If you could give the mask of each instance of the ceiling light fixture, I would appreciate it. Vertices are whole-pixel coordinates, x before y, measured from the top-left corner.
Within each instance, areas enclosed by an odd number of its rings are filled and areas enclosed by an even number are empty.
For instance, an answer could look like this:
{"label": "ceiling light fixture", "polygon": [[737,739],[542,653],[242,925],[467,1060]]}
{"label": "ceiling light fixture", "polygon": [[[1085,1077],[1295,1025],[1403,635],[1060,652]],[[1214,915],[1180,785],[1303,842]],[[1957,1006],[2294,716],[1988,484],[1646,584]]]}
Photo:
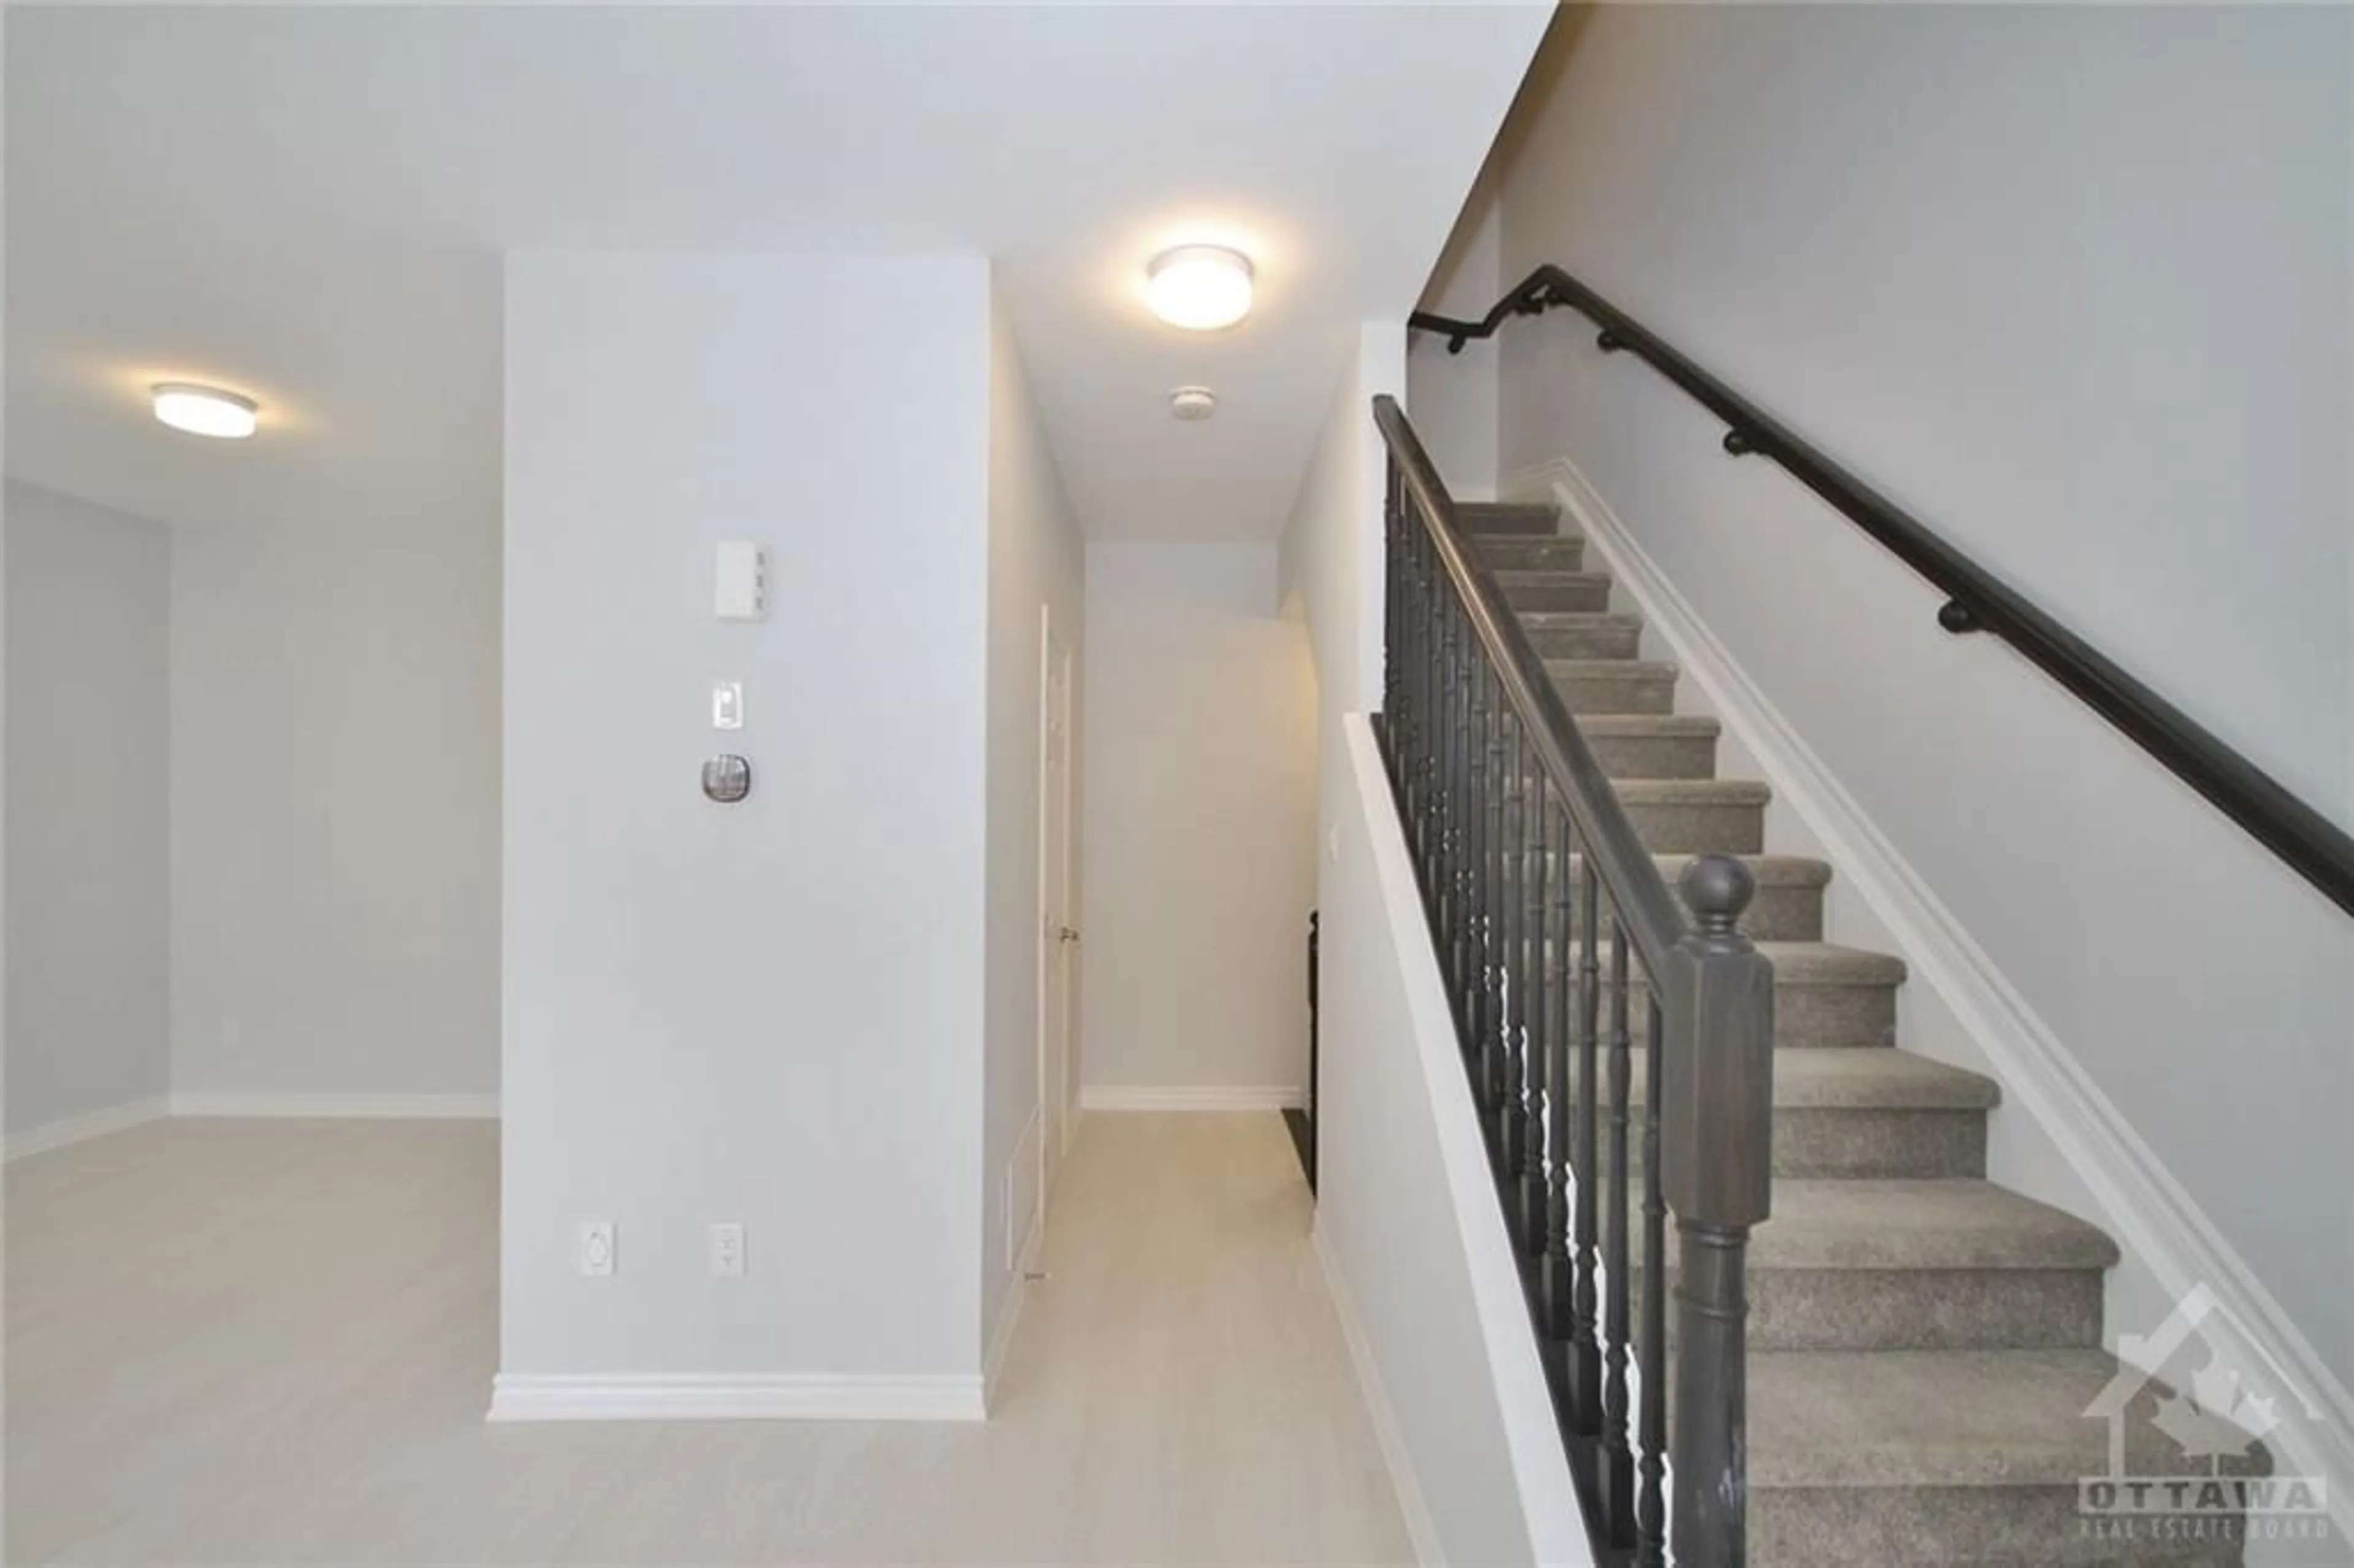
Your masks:
{"label": "ceiling light fixture", "polygon": [[258,406],[252,399],[217,388],[188,383],[164,383],[152,387],[154,415],[160,422],[175,429],[206,437],[240,439],[253,435],[258,426]]}
{"label": "ceiling light fixture", "polygon": [[1216,245],[1186,245],[1161,253],[1148,266],[1147,299],[1161,320],[1186,330],[1207,331],[1231,326],[1247,315],[1252,302],[1254,273],[1250,260],[1238,251]]}

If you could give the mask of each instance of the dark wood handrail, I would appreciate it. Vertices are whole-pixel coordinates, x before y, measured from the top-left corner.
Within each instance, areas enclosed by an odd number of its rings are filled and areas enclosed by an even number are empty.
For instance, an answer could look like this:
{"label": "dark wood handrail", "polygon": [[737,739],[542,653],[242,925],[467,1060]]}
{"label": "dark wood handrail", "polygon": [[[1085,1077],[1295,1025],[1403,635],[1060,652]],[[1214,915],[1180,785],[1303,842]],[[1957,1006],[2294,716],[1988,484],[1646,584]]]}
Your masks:
{"label": "dark wood handrail", "polygon": [[1947,597],[1937,619],[1949,633],[1985,631],[1999,637],[2203,797],[2346,912],[2354,915],[2354,837],[2035,604],[1819,450],[1556,265],[1541,265],[1476,323],[1416,312],[1409,326],[1447,337],[1450,352],[1493,334],[1506,320],[1564,305],[1575,309],[1600,328],[1598,344],[1606,352],[1631,352],[1726,423],[1725,450],[1773,461]]}
{"label": "dark wood handrail", "polygon": [[1460,594],[1470,627],[1484,647],[1508,702],[1525,727],[1539,763],[1573,817],[1649,972],[1662,972],[1670,952],[1688,931],[1682,910],[1560,696],[1519,617],[1502,612],[1503,597],[1485,562],[1465,547],[1454,502],[1394,397],[1381,394],[1373,400],[1374,418],[1404,483],[1423,515],[1437,523],[1430,531],[1437,555]]}

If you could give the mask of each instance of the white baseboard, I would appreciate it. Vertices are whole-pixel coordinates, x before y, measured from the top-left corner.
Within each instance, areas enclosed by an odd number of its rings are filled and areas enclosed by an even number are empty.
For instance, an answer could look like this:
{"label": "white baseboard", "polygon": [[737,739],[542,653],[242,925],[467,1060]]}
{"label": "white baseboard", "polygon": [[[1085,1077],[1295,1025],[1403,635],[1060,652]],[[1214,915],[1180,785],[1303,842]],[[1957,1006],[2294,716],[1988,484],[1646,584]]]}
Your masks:
{"label": "white baseboard", "polygon": [[981,1398],[984,1410],[993,1408],[1003,1369],[1013,1346],[1029,1291],[1028,1271],[1035,1257],[1039,1245],[1034,1237],[1014,1270],[996,1329],[986,1351],[981,1383]]}
{"label": "white baseboard", "polygon": [[1220,1111],[1276,1110],[1302,1107],[1305,1101],[1303,1089],[1298,1086],[1087,1086],[1081,1089],[1081,1109],[1091,1111]]}
{"label": "white baseboard", "polygon": [[498,1095],[196,1092],[174,1094],[170,1101],[170,1115],[194,1118],[419,1119],[494,1119],[501,1114]]}
{"label": "white baseboard", "polygon": [[1500,489],[1509,499],[1552,499],[1570,516],[1727,726],[1756,759],[1774,789],[1819,839],[1841,882],[1854,888],[1891,932],[1914,979],[1933,989],[1973,1037],[2007,1097],[2038,1125],[2104,1211],[2098,1216],[2176,1301],[2206,1284],[2224,1309],[2214,1342],[2241,1365],[2284,1367],[2321,1413],[2318,1420],[2279,1429],[2286,1458],[2303,1472],[2328,1475],[2333,1506],[2354,1509],[2354,1399],[2250,1268],[1970,934],[1756,684],[1573,463],[1556,459],[1510,475]]}
{"label": "white baseboard", "polygon": [[1387,1469],[1417,1563],[1425,1564],[1443,1564],[1445,1557],[1436,1526],[1421,1489],[1401,1425],[1388,1394],[1352,1293],[1333,1253],[1320,1221],[1311,1227],[1310,1239],[1346,1347],[1360,1384],[1378,1446]]}
{"label": "white baseboard", "polygon": [[4,1160],[8,1162],[71,1145],[163,1118],[170,1113],[170,1102],[166,1097],[155,1097],[129,1102],[53,1121],[5,1137]]}
{"label": "white baseboard", "polygon": [[501,1373],[493,1379],[493,1396],[487,1418],[492,1422],[745,1420],[978,1421],[984,1418],[982,1378],[976,1376],[943,1375],[542,1375]]}

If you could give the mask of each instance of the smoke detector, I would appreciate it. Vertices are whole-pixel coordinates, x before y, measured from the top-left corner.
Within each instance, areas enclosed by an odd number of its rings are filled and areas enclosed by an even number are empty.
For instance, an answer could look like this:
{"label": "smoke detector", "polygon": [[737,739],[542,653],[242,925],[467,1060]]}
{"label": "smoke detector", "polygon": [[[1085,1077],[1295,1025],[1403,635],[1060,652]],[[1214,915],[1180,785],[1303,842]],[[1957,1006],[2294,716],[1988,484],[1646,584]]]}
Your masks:
{"label": "smoke detector", "polygon": [[1171,408],[1175,418],[1181,421],[1194,422],[1209,418],[1216,408],[1216,397],[1209,387],[1198,386],[1187,386],[1173,389],[1170,396]]}

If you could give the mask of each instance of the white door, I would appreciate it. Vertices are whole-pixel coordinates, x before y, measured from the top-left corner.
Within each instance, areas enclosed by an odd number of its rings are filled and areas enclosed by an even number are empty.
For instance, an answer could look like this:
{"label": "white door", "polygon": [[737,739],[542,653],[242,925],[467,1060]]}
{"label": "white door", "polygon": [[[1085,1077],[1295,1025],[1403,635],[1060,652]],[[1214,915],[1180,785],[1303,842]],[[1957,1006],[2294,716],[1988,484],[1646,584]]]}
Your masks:
{"label": "white door", "polygon": [[1072,901],[1073,673],[1070,649],[1054,627],[1051,610],[1042,610],[1041,801],[1039,1060],[1040,1127],[1038,1191],[1042,1220],[1045,1196],[1070,1136],[1073,980],[1078,938]]}

